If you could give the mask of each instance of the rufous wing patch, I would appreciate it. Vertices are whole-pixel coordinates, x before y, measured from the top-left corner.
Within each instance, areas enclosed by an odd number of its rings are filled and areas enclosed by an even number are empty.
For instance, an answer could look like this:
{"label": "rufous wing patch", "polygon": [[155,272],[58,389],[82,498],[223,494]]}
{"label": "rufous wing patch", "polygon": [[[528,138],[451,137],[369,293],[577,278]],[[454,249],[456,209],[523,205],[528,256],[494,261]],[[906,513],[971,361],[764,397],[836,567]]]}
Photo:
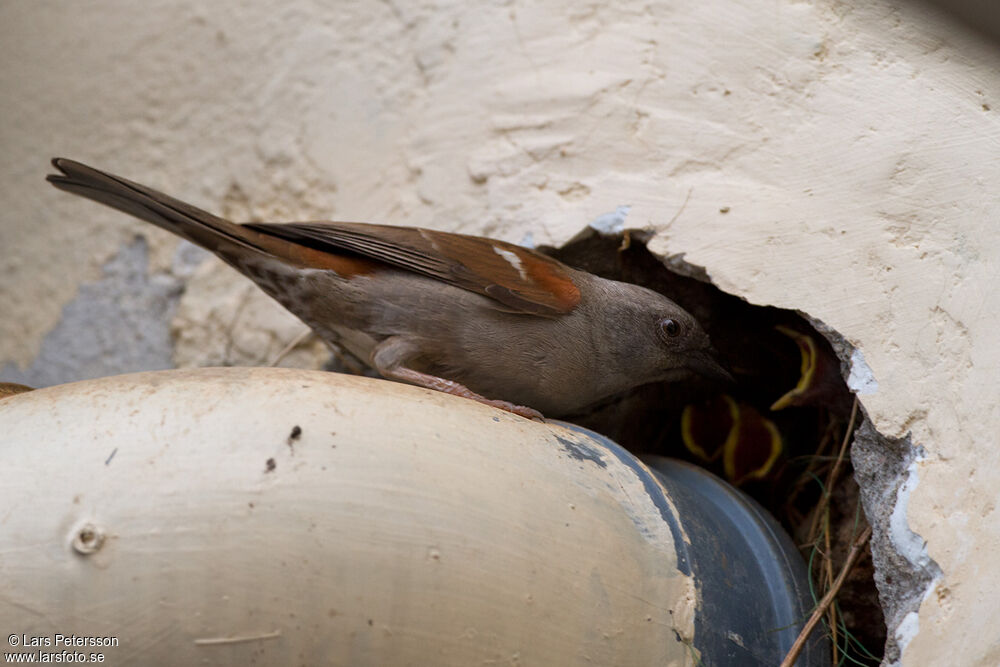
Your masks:
{"label": "rufous wing patch", "polygon": [[333,271],[343,278],[371,274],[383,265],[379,261],[356,255],[340,254],[326,251],[247,228],[252,235],[252,241],[256,246],[275,257],[294,265],[306,268]]}
{"label": "rufous wing patch", "polygon": [[429,230],[421,230],[423,234],[434,246],[436,250],[467,272],[456,271],[456,281],[477,283],[478,288],[495,299],[519,310],[541,314],[560,314],[570,312],[580,301],[580,292],[565,267],[557,261],[531,250],[505,242],[486,238],[451,234]]}
{"label": "rufous wing patch", "polygon": [[[305,247],[299,254],[278,244],[267,251],[291,259],[300,255],[300,261],[307,261],[317,268],[322,261],[342,275],[367,273],[381,265],[388,265],[430,277],[487,296],[516,311],[547,316],[557,316],[571,311],[580,301],[580,293],[567,268],[559,262],[538,252],[508,243],[491,239],[419,228],[348,222],[311,222],[307,223],[253,223],[243,226],[264,236]],[[310,249],[327,257],[309,253]]]}

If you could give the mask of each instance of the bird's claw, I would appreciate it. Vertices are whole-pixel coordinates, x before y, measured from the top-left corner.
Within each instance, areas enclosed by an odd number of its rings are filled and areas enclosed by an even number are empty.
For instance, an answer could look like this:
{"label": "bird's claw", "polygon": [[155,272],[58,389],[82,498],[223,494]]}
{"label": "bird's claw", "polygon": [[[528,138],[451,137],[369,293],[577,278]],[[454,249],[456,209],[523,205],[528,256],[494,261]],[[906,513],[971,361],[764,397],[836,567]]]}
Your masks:
{"label": "bird's claw", "polygon": [[485,402],[486,404],[531,420],[540,421],[544,421],[544,417],[540,412],[529,407],[515,404],[507,401],[487,399]]}

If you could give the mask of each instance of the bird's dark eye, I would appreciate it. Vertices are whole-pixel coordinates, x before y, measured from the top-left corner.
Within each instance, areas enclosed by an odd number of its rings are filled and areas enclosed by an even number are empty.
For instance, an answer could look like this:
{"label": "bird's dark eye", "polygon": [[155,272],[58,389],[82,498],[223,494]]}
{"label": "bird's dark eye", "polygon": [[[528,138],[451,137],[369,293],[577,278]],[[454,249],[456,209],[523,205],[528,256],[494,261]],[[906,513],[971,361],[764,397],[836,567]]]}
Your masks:
{"label": "bird's dark eye", "polygon": [[675,320],[671,318],[665,318],[659,321],[659,327],[660,331],[664,336],[672,338],[678,336],[681,331],[681,325]]}

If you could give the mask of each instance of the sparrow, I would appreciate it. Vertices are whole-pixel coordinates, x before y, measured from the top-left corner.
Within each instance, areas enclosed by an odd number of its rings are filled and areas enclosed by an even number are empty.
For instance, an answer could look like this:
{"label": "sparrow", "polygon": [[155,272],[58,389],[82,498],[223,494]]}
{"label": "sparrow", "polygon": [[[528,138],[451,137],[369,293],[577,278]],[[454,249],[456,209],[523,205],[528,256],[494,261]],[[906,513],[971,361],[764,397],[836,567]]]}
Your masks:
{"label": "sparrow", "polygon": [[0,399],[26,392],[33,391],[33,388],[28,386],[16,383],[0,381]]}
{"label": "sparrow", "polygon": [[798,380],[795,386],[777,399],[770,408],[773,412],[791,407],[810,406],[826,406],[845,416],[849,412],[853,397],[847,390],[841,374],[839,360],[828,346],[822,346],[815,337],[784,325],[776,325],[775,330],[793,340],[798,346],[801,360]]}
{"label": "sparrow", "polygon": [[47,176],[55,187],[100,202],[158,226],[208,250],[246,276],[315,331],[326,343],[342,346],[377,370],[384,377],[472,399],[529,418],[572,414],[606,398],[646,383],[677,380],[696,374],[725,381],[729,374],[715,361],[709,338],[692,315],[663,295],[637,285],[604,279],[568,266],[537,251],[498,240],[429,229],[351,222],[234,223],[142,185],[62,157],[51,161],[61,173]]}

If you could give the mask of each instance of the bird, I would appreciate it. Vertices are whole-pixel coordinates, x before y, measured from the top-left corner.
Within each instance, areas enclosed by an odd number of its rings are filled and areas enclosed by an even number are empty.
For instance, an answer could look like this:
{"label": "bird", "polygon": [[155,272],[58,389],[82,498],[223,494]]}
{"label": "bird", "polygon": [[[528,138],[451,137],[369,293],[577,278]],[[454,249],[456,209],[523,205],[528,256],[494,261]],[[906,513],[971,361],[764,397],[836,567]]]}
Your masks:
{"label": "bird", "polygon": [[94,200],[156,225],[214,253],[307,324],[328,344],[344,347],[386,378],[472,399],[529,419],[568,415],[643,384],[702,376],[722,383],[732,378],[716,359],[709,337],[693,316],[664,295],[638,285],[605,279],[566,265],[538,251],[495,239],[422,228],[358,222],[232,222],[135,182],[63,157],[51,160],[58,173],[46,177],[56,188]]}
{"label": "bird", "polygon": [[690,453],[703,463],[712,464],[721,461],[721,471],[733,486],[740,486],[751,480],[767,479],[784,451],[784,444],[781,433],[773,421],[765,417],[752,405],[735,399],[727,394],[720,394],[701,402],[688,404],[683,410],[681,416],[681,434],[683,443]]}
{"label": "bird", "polygon": [[17,383],[0,381],[0,399],[35,390],[31,387]]}

